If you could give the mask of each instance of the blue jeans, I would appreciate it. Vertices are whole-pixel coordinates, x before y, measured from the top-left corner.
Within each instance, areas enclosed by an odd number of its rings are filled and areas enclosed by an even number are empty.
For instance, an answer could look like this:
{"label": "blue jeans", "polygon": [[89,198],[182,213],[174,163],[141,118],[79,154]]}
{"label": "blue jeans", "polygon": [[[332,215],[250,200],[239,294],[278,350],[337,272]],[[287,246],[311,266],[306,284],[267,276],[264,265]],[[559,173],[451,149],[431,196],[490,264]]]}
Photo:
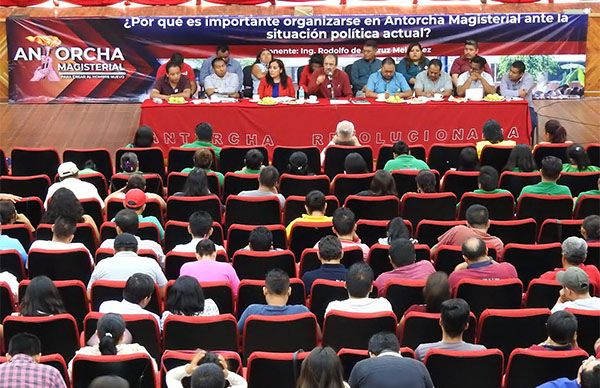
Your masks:
{"label": "blue jeans", "polygon": [[534,108],[535,107],[530,107],[529,106],[532,129],[531,136],[532,145],[536,144],[537,142],[537,138],[536,140],[537,135],[538,119],[538,115]]}

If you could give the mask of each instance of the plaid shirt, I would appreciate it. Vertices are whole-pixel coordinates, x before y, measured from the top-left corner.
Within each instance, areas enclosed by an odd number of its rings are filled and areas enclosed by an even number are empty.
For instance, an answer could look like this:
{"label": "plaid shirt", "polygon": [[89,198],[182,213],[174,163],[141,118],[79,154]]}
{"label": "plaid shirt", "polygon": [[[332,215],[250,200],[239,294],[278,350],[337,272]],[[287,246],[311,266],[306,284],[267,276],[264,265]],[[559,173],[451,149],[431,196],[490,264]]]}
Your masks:
{"label": "plaid shirt", "polygon": [[32,357],[22,354],[17,354],[10,361],[0,365],[0,388],[66,388],[65,383],[59,371],[51,366],[39,364],[34,361]]}

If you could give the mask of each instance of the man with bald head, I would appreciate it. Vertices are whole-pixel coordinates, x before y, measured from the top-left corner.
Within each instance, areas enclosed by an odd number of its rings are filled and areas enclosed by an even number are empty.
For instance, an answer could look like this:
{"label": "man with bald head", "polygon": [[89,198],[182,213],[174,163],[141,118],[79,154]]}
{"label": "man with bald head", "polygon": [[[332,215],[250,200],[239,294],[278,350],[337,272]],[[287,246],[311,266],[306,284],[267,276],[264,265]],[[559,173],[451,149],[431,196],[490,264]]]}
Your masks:
{"label": "man with bald head", "polygon": [[359,141],[356,136],[355,127],[353,123],[347,120],[344,120],[337,123],[335,134],[331,141],[325,146],[321,153],[321,163],[323,163],[325,158],[325,153],[328,148],[335,145],[352,146],[359,146],[361,145]]}
{"label": "man with bald head", "polygon": [[324,57],[323,67],[314,71],[309,82],[308,89],[309,95],[316,95],[321,98],[332,98],[345,97],[349,98],[353,97],[352,89],[348,75],[343,71],[337,68],[338,60],[337,56],[333,54],[330,54]]}
{"label": "man with bald head", "polygon": [[449,277],[449,283],[454,293],[460,280],[465,279],[495,280],[506,279],[514,279],[518,278],[516,270],[512,264],[506,262],[498,263],[488,256],[488,252],[486,244],[482,239],[475,237],[470,237],[461,245],[462,255],[465,262],[458,265]]}

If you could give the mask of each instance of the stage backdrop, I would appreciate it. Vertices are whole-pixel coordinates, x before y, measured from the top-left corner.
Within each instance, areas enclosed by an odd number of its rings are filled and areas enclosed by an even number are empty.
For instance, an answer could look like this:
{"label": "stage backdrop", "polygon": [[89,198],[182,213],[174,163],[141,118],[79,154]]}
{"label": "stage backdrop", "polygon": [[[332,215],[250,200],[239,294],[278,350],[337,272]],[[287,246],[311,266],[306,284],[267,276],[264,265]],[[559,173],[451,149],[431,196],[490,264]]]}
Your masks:
{"label": "stage backdrop", "polygon": [[469,38],[481,41],[481,52],[485,55],[507,55],[584,54],[587,28],[587,15],[547,13],[531,14],[505,14],[409,15],[322,15],[311,17],[281,16],[225,16],[100,18],[9,18],[7,22],[9,61],[10,101],[32,103],[55,102],[133,102],[143,100],[151,88],[159,62],[157,58],[168,58],[173,51],[182,52],[186,58],[204,58],[214,53],[215,44],[229,44],[233,57],[254,57],[260,48],[267,47],[278,57],[307,57],[316,52],[337,54],[341,56],[359,56],[362,44],[367,39],[376,39],[380,45],[379,56],[402,57],[409,41],[421,41],[428,57],[462,54],[463,41]]}

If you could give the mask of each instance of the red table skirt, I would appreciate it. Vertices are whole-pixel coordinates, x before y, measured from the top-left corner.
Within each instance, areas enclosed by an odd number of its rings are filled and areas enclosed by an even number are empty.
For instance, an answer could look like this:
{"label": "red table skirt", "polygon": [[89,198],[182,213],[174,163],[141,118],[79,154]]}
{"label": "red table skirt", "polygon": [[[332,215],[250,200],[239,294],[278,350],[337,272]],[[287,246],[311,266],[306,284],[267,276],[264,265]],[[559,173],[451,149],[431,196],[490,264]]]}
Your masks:
{"label": "red table skirt", "polygon": [[465,103],[443,102],[428,102],[424,104],[390,104],[371,101],[371,105],[332,105],[326,100],[321,100],[318,104],[261,106],[246,100],[238,103],[188,104],[177,105],[165,103],[156,105],[152,100],[146,100],[142,105],[140,124],[153,127],[159,145],[164,151],[195,140],[194,129],[199,122],[209,122],[214,128],[213,142],[217,145],[237,145],[244,146],[265,145],[270,151],[275,145],[296,146],[316,146],[321,148],[329,142],[339,121],[348,120],[354,123],[359,141],[376,149],[381,145],[403,140],[410,145],[422,143],[428,150],[433,143],[453,143],[476,142],[482,139],[482,126],[488,118],[497,120],[503,128],[505,139],[514,140],[518,143],[530,143],[531,126],[529,109],[526,101],[499,102],[469,102]]}

